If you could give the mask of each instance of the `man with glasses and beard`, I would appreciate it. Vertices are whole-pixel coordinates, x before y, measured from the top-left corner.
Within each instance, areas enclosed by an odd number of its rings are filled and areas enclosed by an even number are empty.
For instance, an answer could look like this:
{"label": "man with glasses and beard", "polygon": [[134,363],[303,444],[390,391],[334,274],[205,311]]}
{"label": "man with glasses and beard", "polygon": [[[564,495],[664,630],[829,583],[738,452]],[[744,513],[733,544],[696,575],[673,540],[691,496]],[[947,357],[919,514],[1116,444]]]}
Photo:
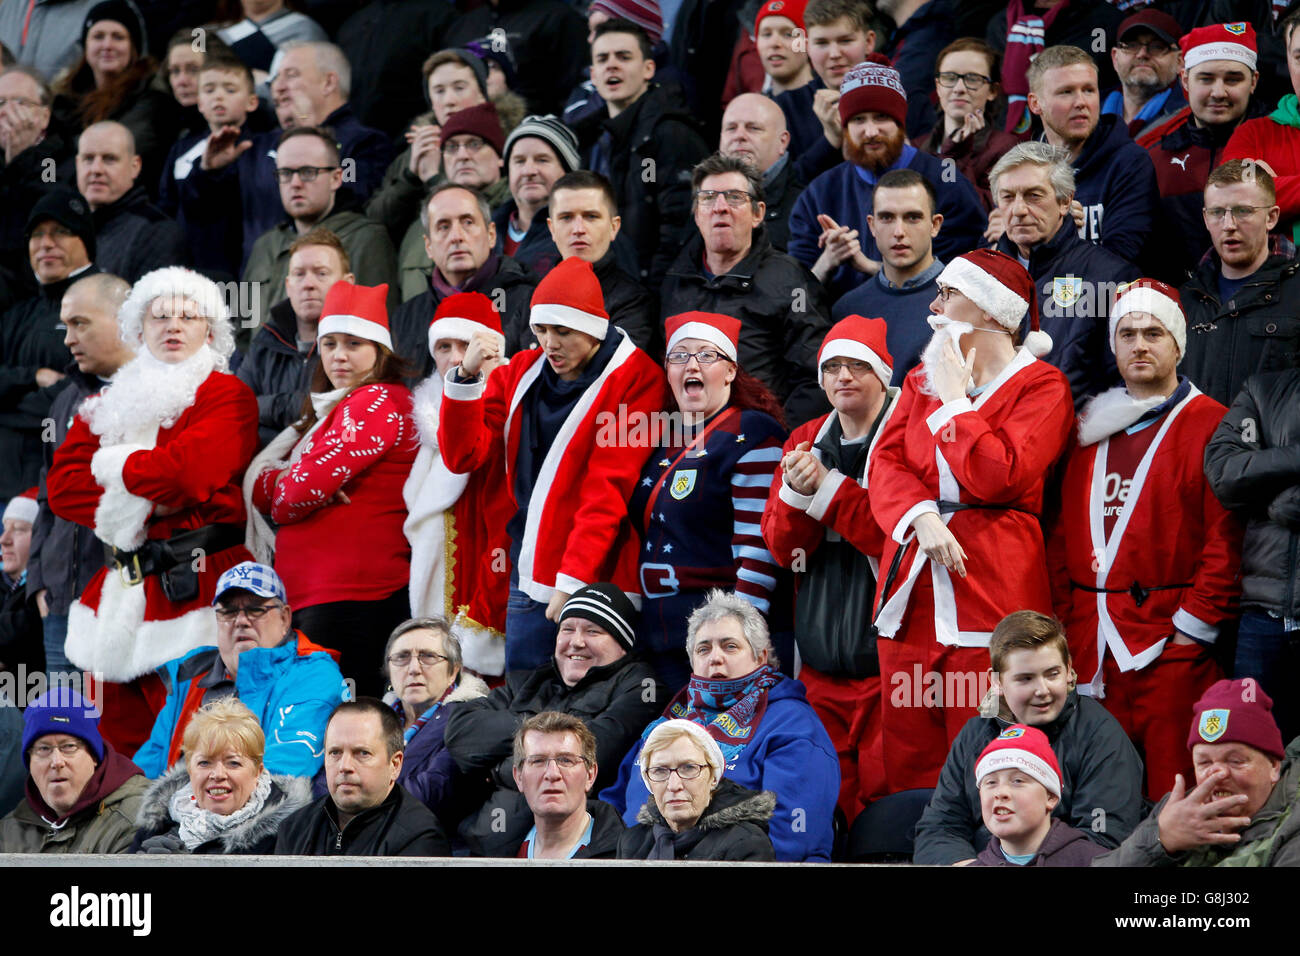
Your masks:
{"label": "man with glasses and beard", "polygon": [[798,199],[790,219],[789,254],[809,267],[824,283],[833,299],[843,295],[880,270],[880,253],[868,229],[867,217],[872,211],[872,196],[880,176],[894,169],[910,168],[937,185],[942,184],[938,212],[944,216],[942,232],[934,239],[934,254],[945,262],[977,246],[985,227],[983,205],[973,185],[961,175],[947,174],[942,161],[906,143],[905,123],[908,103],[899,74],[882,57],[874,53],[847,73],[842,84],[838,108],[845,132],[843,150],[846,161],[817,177]]}

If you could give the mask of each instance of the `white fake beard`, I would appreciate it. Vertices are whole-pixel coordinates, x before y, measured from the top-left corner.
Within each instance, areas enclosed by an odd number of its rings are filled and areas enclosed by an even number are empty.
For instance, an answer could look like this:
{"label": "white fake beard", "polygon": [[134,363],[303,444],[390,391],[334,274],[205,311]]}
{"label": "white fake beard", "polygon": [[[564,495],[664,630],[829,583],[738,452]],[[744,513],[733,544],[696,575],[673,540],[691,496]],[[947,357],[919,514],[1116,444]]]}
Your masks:
{"label": "white fake beard", "polygon": [[88,423],[92,432],[101,437],[101,446],[117,445],[136,440],[141,431],[150,431],[155,427],[162,429],[171,427],[193,403],[197,390],[215,368],[217,358],[206,343],[190,358],[175,364],[162,362],[145,349],[116,373],[107,388],[84,403],[81,413]]}
{"label": "white fake beard", "polygon": [[960,342],[961,336],[973,331],[973,326],[968,323],[953,321],[941,316],[932,316],[927,321],[935,330],[931,339],[922,352],[921,361],[923,376],[921,388],[922,393],[931,397],[938,397],[937,389],[934,383],[932,370],[942,358],[945,346],[950,343],[954,351],[961,357]]}

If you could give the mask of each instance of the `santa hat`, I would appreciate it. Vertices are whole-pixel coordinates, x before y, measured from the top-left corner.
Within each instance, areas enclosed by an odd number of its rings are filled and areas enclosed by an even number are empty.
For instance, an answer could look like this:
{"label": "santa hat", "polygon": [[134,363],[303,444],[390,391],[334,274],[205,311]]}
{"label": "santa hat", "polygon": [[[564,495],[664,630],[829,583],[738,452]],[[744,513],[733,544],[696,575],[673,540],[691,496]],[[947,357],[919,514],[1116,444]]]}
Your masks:
{"label": "santa hat", "polygon": [[37,488],[33,487],[23,492],[9,501],[3,512],[3,521],[16,520],[31,523],[35,522],[39,508],[37,501]]}
{"label": "santa hat", "polygon": [[1030,320],[1030,330],[1023,343],[1032,355],[1041,358],[1050,352],[1052,345],[1051,337],[1039,328],[1033,279],[1022,265],[1006,254],[992,250],[978,249],[957,258],[946,266],[937,279],[938,286],[957,289],[1001,326],[1014,334],[1018,330],[1027,312]]}
{"label": "santa hat", "polygon": [[755,19],[754,28],[754,35],[758,34],[762,21],[769,16],[781,16],[791,21],[800,29],[805,31],[804,14],[807,4],[807,0],[768,0],[759,9]]}
{"label": "santa hat", "polygon": [[177,266],[170,266],[147,273],[136,282],[118,312],[121,339],[137,353],[143,348],[142,333],[144,315],[156,298],[171,296],[179,296],[193,303],[208,320],[212,340],[210,347],[216,357],[216,368],[224,372],[228,367],[228,360],[236,346],[229,311],[220,288],[211,280],[189,269]]}
{"label": "santa hat", "polygon": [[575,256],[563,261],[549,271],[537,286],[531,299],[530,324],[556,325],[582,332],[603,341],[608,333],[609,317],[605,310],[603,293],[590,263]]}
{"label": "santa hat", "polygon": [[442,300],[437,309],[428,330],[428,346],[431,356],[434,351],[434,344],[441,339],[452,339],[468,343],[476,332],[493,333],[497,338],[499,346],[504,350],[504,339],[499,315],[486,295],[478,292],[466,292],[451,295]]}
{"label": "santa hat", "polygon": [[1237,22],[1224,24],[1213,24],[1193,29],[1178,41],[1183,54],[1184,68],[1189,72],[1196,66],[1208,60],[1228,60],[1244,64],[1252,71],[1256,71],[1258,56],[1255,30],[1250,23]]}
{"label": "santa hat", "polygon": [[393,347],[386,306],[388,284],[371,287],[357,285],[341,280],[332,285],[326,296],[318,326],[318,340],[328,334],[342,333],[365,339],[383,345],[392,352]]}
{"label": "santa hat", "polygon": [[865,318],[857,314],[847,316],[834,325],[825,337],[818,355],[818,368],[822,366],[827,359],[838,356],[865,361],[871,366],[884,387],[888,387],[893,375],[892,358],[887,348],[886,339],[887,324],[883,318]]}
{"label": "santa hat", "polygon": [[1114,353],[1116,331],[1119,320],[1128,313],[1141,312],[1152,314],[1175,339],[1180,357],[1185,353],[1186,335],[1186,322],[1178,292],[1173,287],[1154,279],[1142,278],[1124,286],[1109,315],[1109,346]]}
{"label": "santa hat", "polygon": [[846,127],[853,116],[868,111],[881,113],[890,116],[901,126],[906,125],[907,99],[899,72],[891,66],[887,57],[877,53],[868,54],[865,61],[854,66],[844,76],[841,85],[838,106],[841,121]]}
{"label": "santa hat", "polygon": [[1254,748],[1271,757],[1282,759],[1286,754],[1280,730],[1272,713],[1273,701],[1253,678],[1240,678],[1233,680],[1224,679],[1213,684],[1193,706],[1193,719],[1187,745],[1190,751],[1197,743],[1240,743]]}
{"label": "santa hat", "polygon": [[672,316],[666,321],[665,330],[668,337],[666,352],[671,352],[680,341],[687,338],[703,340],[713,344],[733,362],[737,361],[739,335],[742,324],[739,319],[719,314],[693,311]]}
{"label": "santa hat", "polygon": [[1052,794],[1059,798],[1061,794],[1060,767],[1046,736],[1041,730],[1021,724],[1015,724],[1005,730],[982,751],[975,765],[975,776],[977,785],[987,774],[1010,768],[1019,769],[1039,782]]}

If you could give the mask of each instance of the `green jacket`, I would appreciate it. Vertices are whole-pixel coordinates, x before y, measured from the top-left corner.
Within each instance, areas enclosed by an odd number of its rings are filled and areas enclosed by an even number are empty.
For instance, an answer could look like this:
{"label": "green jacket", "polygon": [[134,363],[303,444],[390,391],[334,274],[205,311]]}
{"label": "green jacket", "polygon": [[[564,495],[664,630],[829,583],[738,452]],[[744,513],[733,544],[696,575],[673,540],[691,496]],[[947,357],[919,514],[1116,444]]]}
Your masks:
{"label": "green jacket", "polygon": [[[418,215],[408,228],[399,248],[398,265],[400,279],[401,301],[405,302],[427,291],[432,268],[432,263],[424,244],[424,228]],[[504,177],[482,190],[493,214],[501,204],[511,199],[508,180]],[[440,176],[433,185],[443,182]],[[502,238],[498,236],[498,249]]]}
{"label": "green jacket", "polygon": [[53,829],[32,807],[25,798],[12,813],[0,821],[0,853],[126,853],[137,830],[136,821],[144,794],[151,782],[140,773],[131,777],[106,797],[76,813],[59,829]]}
{"label": "green jacket", "polygon": [[1220,846],[1204,846],[1174,855],[1169,855],[1159,841],[1158,818],[1170,795],[1163,797],[1151,813],[1118,848],[1093,860],[1092,866],[1258,867],[1300,867],[1300,776],[1300,737],[1288,744],[1278,780],[1264,805],[1252,818],[1251,823],[1241,832],[1242,840],[1236,844]]}

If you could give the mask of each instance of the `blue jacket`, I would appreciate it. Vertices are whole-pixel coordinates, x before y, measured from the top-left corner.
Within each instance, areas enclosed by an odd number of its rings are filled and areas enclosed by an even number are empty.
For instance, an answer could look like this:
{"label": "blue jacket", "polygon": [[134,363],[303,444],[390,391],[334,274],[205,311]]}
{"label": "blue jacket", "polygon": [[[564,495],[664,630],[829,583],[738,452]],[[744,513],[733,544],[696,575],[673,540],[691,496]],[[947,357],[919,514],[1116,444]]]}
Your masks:
{"label": "blue jacket", "polygon": [[[817,243],[822,230],[816,219],[818,214],[827,214],[840,225],[856,229],[863,254],[878,262],[880,253],[865,220],[872,210],[875,177],[847,160],[812,181],[796,203],[790,219],[790,234],[787,253],[811,269],[822,252]],[[953,168],[945,176],[945,166],[939,158],[905,144],[898,168],[912,169],[925,177],[935,186],[939,200],[939,211],[945,218],[940,232],[933,242],[933,255],[946,262],[981,245],[988,220],[981,199],[973,184]],[[866,277],[845,263],[830,274],[825,285],[833,300],[865,282]]]}
{"label": "blue jacket", "polygon": [[[807,701],[805,686],[794,678],[785,678],[770,689],[766,709],[752,740],[741,753],[737,761],[726,768],[725,777],[747,788],[774,792],[777,802],[770,824],[770,836],[778,862],[830,861],[833,838],[832,821],[841,782],[837,753],[821,721]],[[598,796],[615,807],[629,827],[636,825],[638,812],[651,797],[638,768],[643,738],[634,745],[621,764],[617,781]]]}
{"label": "blue jacket", "polygon": [[937,258],[931,267],[900,287],[887,282],[883,269],[860,286],[839,299],[832,308],[832,322],[836,323],[850,314],[869,318],[883,317],[887,323],[886,344],[893,361],[893,376],[890,385],[901,387],[907,374],[920,363],[921,354],[934,333],[927,321],[930,314],[929,307],[938,294],[937,279],[945,264]]}
{"label": "blue jacket", "polygon": [[1098,243],[1118,257],[1135,263],[1153,228],[1158,210],[1159,192],[1155,171],[1150,155],[1130,138],[1122,118],[1114,115],[1104,115],[1084,145],[1074,166],[1076,181],[1075,197],[1084,207],[1085,219],[1081,237],[1090,242]]}
{"label": "blue jacket", "polygon": [[[477,699],[487,695],[488,687],[482,680],[468,673],[462,673],[459,685],[405,745],[403,764],[397,782],[434,812],[450,833],[458,821],[476,807],[470,805],[472,793],[477,792],[468,776],[459,774],[450,752],[445,746],[445,731],[447,719],[461,701]],[[401,720],[405,718],[399,702],[395,707]],[[479,792],[480,801],[487,795]]]}
{"label": "blue jacket", "polygon": [[[258,718],[266,737],[264,764],[272,774],[310,777],[322,766],[324,729],[335,705],[353,696],[334,659],[337,653],[314,644],[297,630],[289,640],[274,648],[252,648],[240,654],[235,694]],[[190,716],[202,703],[203,688],[197,684],[219,660],[218,649],[207,645],[167,663],[156,671],[169,691],[149,738],[133,759],[148,778],[158,778],[168,769]]]}

